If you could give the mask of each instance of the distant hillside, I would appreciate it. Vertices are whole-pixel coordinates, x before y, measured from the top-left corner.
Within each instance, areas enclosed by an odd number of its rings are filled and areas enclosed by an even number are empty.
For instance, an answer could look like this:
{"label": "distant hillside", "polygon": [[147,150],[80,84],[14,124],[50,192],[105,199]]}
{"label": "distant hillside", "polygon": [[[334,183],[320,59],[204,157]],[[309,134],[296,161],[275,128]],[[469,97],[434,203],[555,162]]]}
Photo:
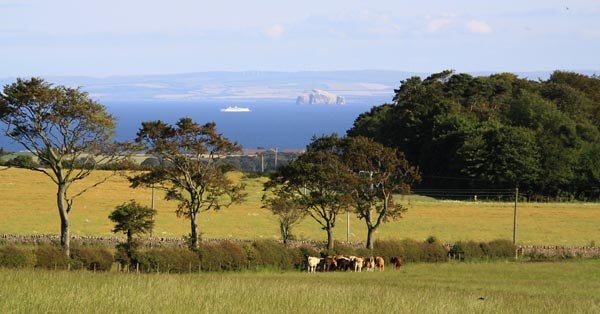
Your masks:
{"label": "distant hillside", "polygon": [[[295,101],[299,95],[307,91],[318,89],[343,97],[348,104],[359,103],[380,103],[391,100],[394,94],[394,89],[399,87],[401,80],[414,76],[426,77],[430,73],[423,73],[396,71],[365,70],[363,71],[322,71],[288,72],[252,71],[238,72],[205,72],[165,75],[131,76],[119,76],[99,78],[72,76],[62,77],[45,77],[48,81],[58,84],[70,86],[80,86],[94,98],[103,101],[173,100],[184,101],[222,101],[233,102],[267,100],[284,100]],[[531,79],[547,79],[552,71],[515,73],[520,77]],[[2,78],[0,82],[3,85],[14,81],[14,78]],[[476,76],[490,74],[491,72],[471,73]],[[590,76],[594,71],[579,71]]]}

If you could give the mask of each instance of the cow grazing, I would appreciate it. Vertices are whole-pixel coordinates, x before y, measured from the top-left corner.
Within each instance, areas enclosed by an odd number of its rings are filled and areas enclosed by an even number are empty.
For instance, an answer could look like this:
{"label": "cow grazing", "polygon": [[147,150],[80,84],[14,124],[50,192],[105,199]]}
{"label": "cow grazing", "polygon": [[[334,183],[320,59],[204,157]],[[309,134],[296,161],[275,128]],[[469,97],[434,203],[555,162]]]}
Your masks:
{"label": "cow grazing", "polygon": [[365,267],[367,272],[373,272],[375,269],[375,258],[373,257],[365,257],[364,260],[364,267]]}
{"label": "cow grazing", "polygon": [[362,257],[354,257],[353,263],[354,265],[354,271],[357,272],[361,272],[364,264],[364,258]]}
{"label": "cow grazing", "polygon": [[402,256],[393,256],[390,261],[392,265],[393,265],[395,270],[401,269],[400,268],[403,264]]}
{"label": "cow grazing", "polygon": [[384,271],[385,265],[384,259],[382,257],[378,256],[376,257],[375,258],[375,264],[377,268],[380,272],[383,271]]}
{"label": "cow grazing", "polygon": [[333,271],[337,269],[337,262],[335,258],[329,256],[325,258],[324,263],[324,271]]}
{"label": "cow grazing", "polygon": [[351,268],[351,264],[352,262],[350,259],[350,258],[343,256],[339,255],[335,257],[337,265],[337,269],[341,271],[346,271]]}
{"label": "cow grazing", "polygon": [[309,256],[307,260],[308,268],[308,272],[316,272],[316,269],[321,260],[321,258]]}

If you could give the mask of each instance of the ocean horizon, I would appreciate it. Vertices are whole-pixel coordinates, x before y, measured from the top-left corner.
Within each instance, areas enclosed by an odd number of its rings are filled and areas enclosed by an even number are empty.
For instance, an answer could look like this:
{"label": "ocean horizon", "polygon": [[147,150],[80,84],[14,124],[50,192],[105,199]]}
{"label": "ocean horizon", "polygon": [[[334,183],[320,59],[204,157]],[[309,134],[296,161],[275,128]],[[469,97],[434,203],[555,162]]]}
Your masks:
{"label": "ocean horizon", "polygon": [[[196,122],[202,124],[209,122],[215,122],[219,132],[232,141],[238,142],[244,149],[254,149],[258,147],[288,149],[304,149],[314,135],[319,135],[335,133],[341,136],[345,135],[347,130],[351,128],[358,115],[370,109],[374,104],[320,105],[297,105],[292,101],[229,101],[225,102],[183,101],[170,101],[118,102],[105,102],[106,109],[117,118],[116,140],[133,140],[143,121],[161,120],[172,124],[182,117],[190,117]],[[220,110],[232,106],[249,108],[251,112],[224,112]]]}

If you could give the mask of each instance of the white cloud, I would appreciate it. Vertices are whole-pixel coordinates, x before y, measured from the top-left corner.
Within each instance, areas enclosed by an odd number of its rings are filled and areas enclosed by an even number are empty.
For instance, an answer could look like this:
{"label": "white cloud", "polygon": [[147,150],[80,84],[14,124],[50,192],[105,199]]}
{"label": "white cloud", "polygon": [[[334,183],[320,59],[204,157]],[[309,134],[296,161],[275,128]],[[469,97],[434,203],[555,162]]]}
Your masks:
{"label": "white cloud", "polygon": [[486,22],[482,21],[475,20],[471,20],[466,23],[466,26],[469,31],[474,33],[483,34],[487,34],[492,32],[492,29]]}
{"label": "white cloud", "polygon": [[432,19],[428,21],[427,26],[427,31],[432,33],[436,32],[445,26],[450,24],[451,22],[452,24],[452,20],[448,19]]}
{"label": "white cloud", "polygon": [[267,28],[264,32],[269,38],[274,39],[278,39],[282,37],[285,31],[284,27],[278,24],[276,24]]}
{"label": "white cloud", "polygon": [[397,33],[402,30],[401,26],[394,21],[394,19],[387,15],[373,12],[369,11],[362,11],[359,16],[359,20],[364,24],[364,26],[368,32],[381,35],[386,34],[393,34]]}

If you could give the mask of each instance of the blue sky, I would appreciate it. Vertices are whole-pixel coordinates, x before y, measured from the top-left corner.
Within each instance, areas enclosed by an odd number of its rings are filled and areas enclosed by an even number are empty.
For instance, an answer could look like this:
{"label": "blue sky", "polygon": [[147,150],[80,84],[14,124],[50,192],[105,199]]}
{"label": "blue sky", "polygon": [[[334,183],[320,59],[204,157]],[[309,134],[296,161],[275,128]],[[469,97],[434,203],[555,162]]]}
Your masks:
{"label": "blue sky", "polygon": [[600,0],[459,1],[439,0],[407,1],[309,0],[297,1],[247,0],[192,1],[114,0],[92,1],[62,0],[0,0],[0,77],[17,76],[75,75],[98,76],[141,74],[159,74],[222,70],[232,71],[251,70],[291,71],[380,69],[428,72],[450,69],[470,71],[600,70]]}

